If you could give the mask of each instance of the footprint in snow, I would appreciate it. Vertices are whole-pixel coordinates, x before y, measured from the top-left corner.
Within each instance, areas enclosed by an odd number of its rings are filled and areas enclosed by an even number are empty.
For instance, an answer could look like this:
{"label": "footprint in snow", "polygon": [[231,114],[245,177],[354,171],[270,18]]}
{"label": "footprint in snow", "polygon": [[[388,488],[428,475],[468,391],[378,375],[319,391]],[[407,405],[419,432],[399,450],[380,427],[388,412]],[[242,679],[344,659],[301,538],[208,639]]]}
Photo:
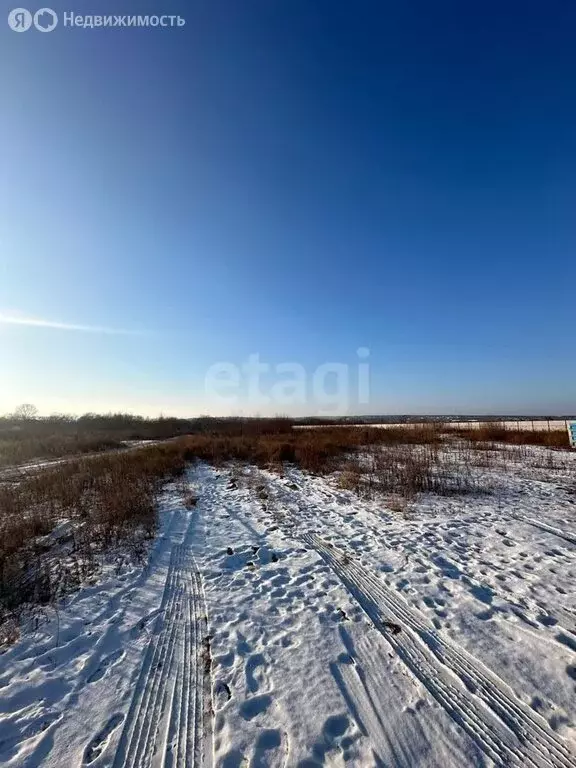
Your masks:
{"label": "footprint in snow", "polygon": [[95,761],[102,754],[109,742],[111,734],[117,729],[124,719],[124,714],[114,714],[103,728],[91,741],[87,747],[84,754],[83,765],[89,765]]}
{"label": "footprint in snow", "polygon": [[28,723],[21,729],[15,730],[15,735],[0,740],[0,763],[8,762],[17,752],[16,747],[21,747],[22,744],[42,734],[49,728],[62,718],[62,712],[48,712]]}
{"label": "footprint in snow", "polygon": [[272,768],[284,765],[289,749],[287,734],[282,732],[278,729],[266,729],[261,732],[256,742],[252,759],[250,764],[251,768]]}
{"label": "footprint in snow", "polygon": [[103,659],[100,665],[87,679],[87,684],[91,684],[100,680],[105,675],[109,668],[116,664],[124,657],[125,653],[123,650],[119,649]]}
{"label": "footprint in snow", "polygon": [[243,656],[249,654],[252,650],[243,633],[239,632],[237,634],[237,652]]}
{"label": "footprint in snow", "polygon": [[214,689],[215,703],[215,709],[218,711],[222,709],[228,702],[232,697],[232,693],[230,688],[228,684],[223,681],[219,681],[216,685]]}
{"label": "footprint in snow", "polygon": [[249,657],[246,663],[245,669],[246,681],[248,689],[251,693],[257,693],[264,681],[261,668],[265,669],[267,665],[264,655],[260,653],[256,653]]}
{"label": "footprint in snow", "polygon": [[356,730],[346,715],[334,715],[327,718],[323,726],[321,736],[314,745],[312,749],[313,759],[309,761],[305,761],[300,765],[315,765],[319,764],[323,765],[327,763],[327,759],[331,753],[341,752],[346,765],[351,764],[351,755],[348,754],[348,749],[352,744],[357,736]]}
{"label": "footprint in snow", "polygon": [[240,715],[246,720],[251,720],[266,711],[270,706],[272,702],[272,697],[269,695],[262,695],[253,697],[243,702],[240,708]]}

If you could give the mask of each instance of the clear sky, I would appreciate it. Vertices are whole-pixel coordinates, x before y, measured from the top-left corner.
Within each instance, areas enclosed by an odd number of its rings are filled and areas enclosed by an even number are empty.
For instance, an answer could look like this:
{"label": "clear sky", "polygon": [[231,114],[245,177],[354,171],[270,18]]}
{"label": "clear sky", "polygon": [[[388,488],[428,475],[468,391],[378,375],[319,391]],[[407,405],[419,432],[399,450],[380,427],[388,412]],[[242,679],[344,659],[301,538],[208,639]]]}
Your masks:
{"label": "clear sky", "polygon": [[[346,377],[347,395],[338,408],[355,412],[576,412],[576,5],[573,0],[369,2],[310,0],[227,0],[51,3],[61,22],[51,33],[11,31],[6,21],[11,5],[2,0],[0,150],[0,413],[31,401],[43,412],[123,409],[150,414],[313,412],[323,409],[313,394],[318,367],[333,362]],[[79,14],[180,14],[187,22],[182,28],[63,28],[63,11]],[[289,404],[276,395],[284,363],[299,363],[299,398]],[[252,354],[272,369],[255,392],[241,367]],[[358,398],[359,362],[369,365],[370,393]],[[210,366],[219,363],[225,382],[215,385]],[[370,350],[360,362],[358,348]]]}

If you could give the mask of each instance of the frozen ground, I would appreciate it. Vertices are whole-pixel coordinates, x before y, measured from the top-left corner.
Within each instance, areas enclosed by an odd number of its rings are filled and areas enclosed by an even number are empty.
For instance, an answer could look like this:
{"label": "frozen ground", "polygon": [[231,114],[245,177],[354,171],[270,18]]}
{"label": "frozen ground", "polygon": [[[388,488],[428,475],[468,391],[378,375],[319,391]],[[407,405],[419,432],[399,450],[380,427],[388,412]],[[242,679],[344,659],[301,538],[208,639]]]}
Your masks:
{"label": "frozen ground", "polygon": [[[519,429],[537,431],[566,430],[572,419],[559,419],[541,420],[525,418],[520,418],[516,420],[506,420],[496,422],[500,425],[509,430],[514,431]],[[406,422],[366,423],[361,422],[359,425],[365,427],[385,428],[413,426],[414,427],[429,427],[432,422],[429,420],[422,422],[410,422],[408,425]],[[465,429],[477,429],[492,422],[482,421],[455,421],[448,417],[444,423],[444,428]],[[325,428],[326,425],[298,425],[294,428],[301,429],[308,429]],[[331,425],[332,426],[350,426],[349,424]]]}
{"label": "frozen ground", "polygon": [[444,498],[424,495],[401,512],[388,510],[385,501],[364,501],[339,488],[334,478],[314,478],[292,469],[282,476],[254,469],[195,467],[188,478],[199,498],[190,511],[181,503],[181,489],[168,492],[162,507],[162,528],[145,571],[127,566],[107,570],[97,583],[82,588],[53,618],[0,655],[0,764],[10,766],[132,766],[222,766],[404,766],[576,766],[576,454],[566,454],[549,468],[546,451],[533,451],[530,461],[515,461],[505,469],[477,469],[491,494]]}

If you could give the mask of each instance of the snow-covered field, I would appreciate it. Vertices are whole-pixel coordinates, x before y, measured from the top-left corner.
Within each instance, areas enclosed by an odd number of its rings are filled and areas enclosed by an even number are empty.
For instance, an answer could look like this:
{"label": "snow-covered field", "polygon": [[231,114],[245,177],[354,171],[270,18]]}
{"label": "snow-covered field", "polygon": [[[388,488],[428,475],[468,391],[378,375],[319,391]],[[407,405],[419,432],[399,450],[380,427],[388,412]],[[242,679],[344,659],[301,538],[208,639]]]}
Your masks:
{"label": "snow-covered field", "polygon": [[161,531],[144,570],[127,565],[108,568],[35,630],[30,629],[0,657],[0,764],[8,766],[115,766],[222,766],[396,766],[576,766],[576,454],[555,453],[555,469],[548,466],[544,449],[533,449],[530,461],[510,462],[506,468],[475,469],[491,493],[448,497],[423,495],[399,512],[388,508],[385,500],[363,500],[339,488],[335,478],[315,478],[292,468],[282,476],[253,468],[216,469],[198,464],[187,478],[199,501],[192,510],[184,507],[181,488],[168,489],[161,507]]}
{"label": "snow-covered field", "polygon": [[[571,420],[563,419],[537,420],[539,419],[498,420],[497,424],[508,430],[514,431],[519,429],[523,430],[534,431],[567,430]],[[372,423],[360,423],[356,426],[383,428],[428,427],[435,422],[429,420],[424,422]],[[446,420],[443,424],[443,428],[464,429],[478,429],[494,422],[478,421],[462,421]],[[345,427],[352,426],[349,424],[335,424],[331,425],[296,425],[294,429],[322,429],[328,426],[332,428],[336,426]]]}

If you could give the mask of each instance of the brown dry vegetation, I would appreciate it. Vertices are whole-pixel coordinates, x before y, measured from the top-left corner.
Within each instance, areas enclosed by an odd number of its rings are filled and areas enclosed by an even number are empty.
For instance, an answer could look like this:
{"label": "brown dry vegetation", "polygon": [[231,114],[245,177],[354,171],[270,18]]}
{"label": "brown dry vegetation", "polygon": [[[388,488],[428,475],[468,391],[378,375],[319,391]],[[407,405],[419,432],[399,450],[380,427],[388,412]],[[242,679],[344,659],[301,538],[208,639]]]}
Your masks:
{"label": "brown dry vegetation", "polygon": [[276,433],[291,431],[293,422],[286,418],[266,419],[234,418],[222,419],[203,417],[192,419],[163,418],[149,419],[123,414],[98,415],[88,414],[80,417],[56,416],[44,418],[0,417],[0,467],[14,466],[38,459],[55,459],[66,456],[100,452],[123,447],[126,442],[144,440],[164,440],[190,434],[231,434],[236,435],[255,434],[264,431]]}
{"label": "brown dry vegetation", "polygon": [[[12,474],[0,486],[0,620],[17,616],[24,607],[52,603],[71,590],[97,569],[104,553],[110,554],[120,544],[136,556],[142,556],[156,529],[158,494],[165,480],[182,474],[188,462],[198,459],[219,465],[232,459],[265,467],[279,467],[285,462],[293,463],[308,471],[322,473],[336,469],[342,458],[367,445],[391,445],[401,442],[415,445],[423,440],[435,443],[441,439],[439,431],[357,429],[285,430],[283,422],[248,423],[237,423],[223,431],[195,434],[157,445],[82,459],[77,458],[30,473]],[[197,501],[191,492],[182,499],[191,508]]]}
{"label": "brown dry vegetation", "polygon": [[154,536],[157,522],[157,498],[163,482],[183,472],[186,465],[181,451],[155,447],[126,453],[72,461],[0,485],[0,621],[16,616],[24,606],[49,604],[79,584],[98,568],[101,555],[112,551],[122,543],[136,559],[146,552],[146,542]]}
{"label": "brown dry vegetation", "polygon": [[567,430],[538,430],[514,429],[497,422],[489,422],[477,428],[457,430],[458,435],[475,443],[503,443],[515,445],[531,445],[555,448],[569,448],[570,446]]}
{"label": "brown dry vegetation", "polygon": [[118,440],[93,436],[48,435],[44,437],[32,437],[16,439],[13,435],[10,439],[0,439],[0,467],[6,467],[32,461],[36,459],[56,459],[67,455],[94,453],[121,448],[123,444]]}
{"label": "brown dry vegetation", "polygon": [[[147,440],[162,440],[184,436],[237,437],[289,434],[293,432],[294,420],[282,417],[271,419],[247,418],[218,418],[202,417],[191,419],[161,418],[149,419],[123,414],[106,415],[86,414],[80,417],[56,416],[45,418],[0,417],[0,467],[12,466],[39,459],[53,459],[66,456],[100,452],[122,447],[126,441]],[[478,429],[471,428],[456,431],[460,436],[475,442],[503,442],[521,445],[540,445],[552,447],[569,447],[566,430],[540,431],[507,428],[501,423],[492,420]],[[330,434],[332,442],[336,431],[343,431],[352,443],[357,442],[354,433],[367,436],[370,432],[387,433],[388,437],[380,437],[376,434],[368,438],[369,443],[392,443],[405,441],[426,443],[437,440],[445,426],[442,422],[432,421],[426,425],[408,425],[397,427],[372,427],[326,426],[308,430],[295,430],[308,434],[322,432]]]}
{"label": "brown dry vegetation", "polygon": [[[503,430],[499,425],[456,433],[435,422],[428,426],[383,428],[341,427],[295,430],[284,420],[232,420],[223,425],[210,421],[201,431],[162,444],[66,462],[0,482],[0,623],[10,619],[17,622],[23,609],[55,602],[97,570],[104,556],[108,557],[119,547],[142,559],[156,530],[158,495],[167,479],[182,476],[188,463],[200,459],[218,466],[233,460],[279,470],[287,462],[313,473],[340,472],[341,484],[361,494],[407,499],[424,490],[442,494],[479,492],[478,477],[470,468],[494,466],[507,452],[524,450],[521,445],[568,445],[557,433]],[[198,502],[195,494],[183,487],[183,503],[191,508]]]}
{"label": "brown dry vegetation", "polygon": [[322,473],[335,469],[342,455],[355,452],[367,446],[409,444],[439,444],[442,440],[441,429],[432,425],[424,429],[411,427],[382,429],[351,427],[339,427],[272,433],[265,431],[259,433],[222,435],[218,433],[188,436],[181,441],[187,458],[197,458],[216,464],[231,460],[245,461],[260,466],[280,465],[285,462],[293,463],[307,471]]}

